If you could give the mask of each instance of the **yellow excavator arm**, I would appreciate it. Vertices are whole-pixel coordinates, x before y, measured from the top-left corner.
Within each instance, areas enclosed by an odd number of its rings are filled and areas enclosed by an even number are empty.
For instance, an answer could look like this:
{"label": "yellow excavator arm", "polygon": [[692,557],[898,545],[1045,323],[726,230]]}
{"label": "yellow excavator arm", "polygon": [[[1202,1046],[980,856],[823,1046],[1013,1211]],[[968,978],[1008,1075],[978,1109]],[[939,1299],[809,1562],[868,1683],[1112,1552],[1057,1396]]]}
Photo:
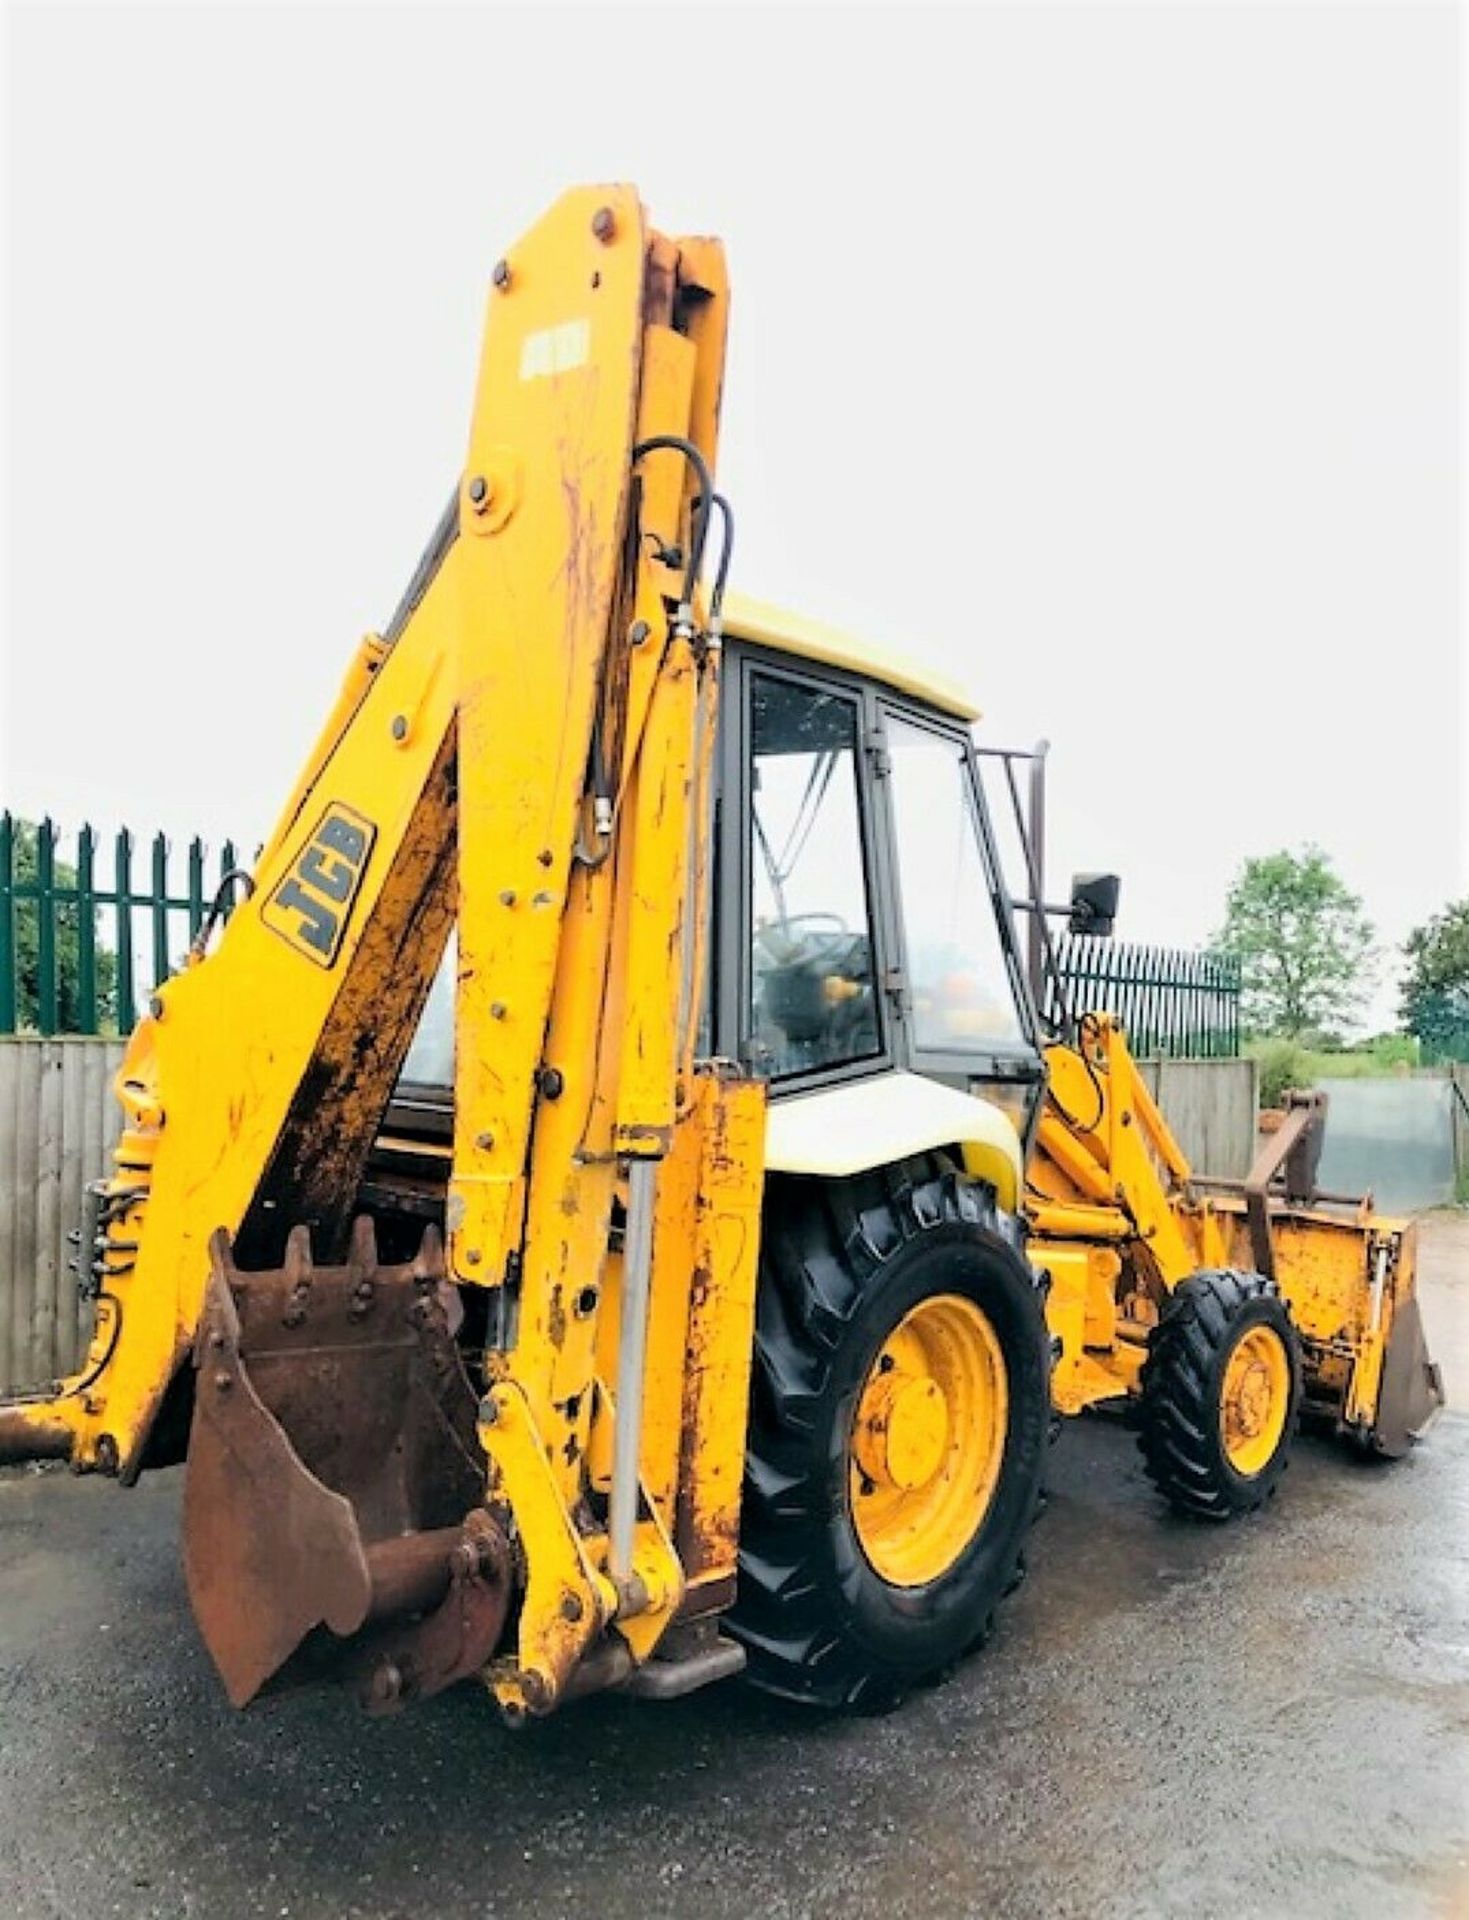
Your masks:
{"label": "yellow excavator arm", "polygon": [[[678,1614],[727,1603],[732,1583],[762,1159],[763,1091],[730,1070],[694,1067],[720,625],[701,576],[732,523],[713,487],[728,294],[720,244],[656,234],[631,188],[572,191],[495,267],[464,477],[394,631],[365,639],[289,804],[217,946],[158,989],[118,1075],[127,1122],[105,1197],[97,1338],[78,1378],[0,1413],[0,1452],[56,1453],[129,1479],[172,1442],[194,1385],[185,1550],[197,1613],[234,1698],[246,1699],[322,1624],[371,1654],[369,1693],[382,1705],[484,1665],[516,1588],[519,1622],[492,1682],[507,1711],[546,1710],[615,1620],[608,1670],[644,1661]],[[444,1246],[434,1225],[392,1262],[352,1206],[370,1148],[454,922],[459,927],[455,1127]],[[695,1381],[644,1429],[641,1392],[650,1367],[691,1371]],[[478,1301],[482,1377],[470,1382],[455,1337],[465,1298]],[[386,1622],[417,1622],[388,1646]]]}

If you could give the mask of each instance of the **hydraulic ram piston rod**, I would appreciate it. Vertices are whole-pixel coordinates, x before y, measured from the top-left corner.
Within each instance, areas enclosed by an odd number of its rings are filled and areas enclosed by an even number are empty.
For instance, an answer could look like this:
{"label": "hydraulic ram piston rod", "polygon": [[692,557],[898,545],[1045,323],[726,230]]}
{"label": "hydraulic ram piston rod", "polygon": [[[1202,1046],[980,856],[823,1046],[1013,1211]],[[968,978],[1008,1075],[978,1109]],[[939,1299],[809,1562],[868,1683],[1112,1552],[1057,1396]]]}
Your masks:
{"label": "hydraulic ram piston rod", "polygon": [[609,1572],[620,1591],[630,1581],[633,1570],[633,1547],[638,1509],[643,1395],[648,1327],[657,1162],[649,1159],[635,1159],[630,1163],[627,1230],[621,1306],[609,1522]]}

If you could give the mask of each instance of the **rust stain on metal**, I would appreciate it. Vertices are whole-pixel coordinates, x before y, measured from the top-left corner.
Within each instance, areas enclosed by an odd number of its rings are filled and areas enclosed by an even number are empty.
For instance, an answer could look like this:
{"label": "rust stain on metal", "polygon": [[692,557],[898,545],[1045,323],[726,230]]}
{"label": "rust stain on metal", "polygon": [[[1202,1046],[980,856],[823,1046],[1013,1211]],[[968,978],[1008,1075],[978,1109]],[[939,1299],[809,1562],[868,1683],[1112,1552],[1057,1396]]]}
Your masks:
{"label": "rust stain on metal", "polygon": [[0,1408],[0,1464],[36,1459],[69,1457],[72,1443],[71,1429],[58,1423],[42,1423],[26,1418],[21,1407]]}
{"label": "rust stain on metal", "polygon": [[403,832],[389,873],[361,932],[311,1062],[300,1083],[268,1169],[236,1238],[241,1259],[264,1266],[282,1259],[282,1223],[292,1216],[322,1223],[322,1251],[339,1256],[345,1251],[347,1220],[341,1196],[355,1194],[382,1113],[414,1033],[453,920],[457,859],[454,833],[457,735],[451,724]]}
{"label": "rust stain on metal", "polygon": [[[314,1267],[305,1228],[293,1229],[282,1269],[242,1272],[222,1230],[210,1240],[211,1270],[195,1348],[196,1388],[184,1501],[184,1557],[190,1596],[204,1637],[236,1706],[250,1700],[321,1627],[343,1642],[396,1615],[449,1604],[463,1516],[484,1497],[484,1461],[475,1434],[475,1398],[454,1343],[441,1239],[430,1227],[415,1261],[380,1268],[370,1220],[355,1222],[346,1265]],[[463,1632],[478,1647],[495,1607],[502,1624],[509,1586],[494,1596],[459,1594],[454,1607],[479,1623]],[[409,1658],[438,1673],[445,1660],[420,1652]]]}
{"label": "rust stain on metal", "polygon": [[435,1694],[480,1670],[489,1661],[502,1635],[511,1595],[510,1553],[503,1532],[483,1509],[469,1513],[461,1527],[418,1537],[418,1541],[435,1543],[436,1551],[426,1558],[420,1548],[417,1558],[420,1575],[431,1581],[433,1603],[416,1597],[409,1603],[423,1617],[378,1638],[363,1659],[361,1697],[369,1713],[382,1714]]}
{"label": "rust stain on metal", "polygon": [[559,1350],[564,1345],[567,1328],[567,1320],[562,1286],[559,1281],[550,1286],[547,1323],[547,1336],[552,1346]]}

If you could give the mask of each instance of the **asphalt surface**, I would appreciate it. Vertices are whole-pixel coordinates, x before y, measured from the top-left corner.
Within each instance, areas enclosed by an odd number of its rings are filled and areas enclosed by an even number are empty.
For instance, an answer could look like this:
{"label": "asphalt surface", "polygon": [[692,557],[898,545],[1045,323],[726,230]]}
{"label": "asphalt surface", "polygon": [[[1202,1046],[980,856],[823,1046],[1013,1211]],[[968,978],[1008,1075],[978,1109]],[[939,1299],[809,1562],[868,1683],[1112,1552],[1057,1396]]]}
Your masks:
{"label": "asphalt surface", "polygon": [[1382,1468],[1305,1439],[1273,1509],[1230,1530],[1199,1529],[1161,1513],[1140,1474],[1130,1436],[1106,1421],[1072,1422],[1056,1451],[1050,1508],[1036,1533],[1029,1581],[1008,1605],[992,1646],[948,1683],[881,1721],[819,1720],[730,1684],[662,1708],[603,1697],[513,1735],[469,1686],[392,1721],[366,1721],[345,1695],[301,1695],[234,1715],[192,1629],[176,1552],[180,1476],[156,1475],[132,1493],[52,1470],[0,1474],[0,1914],[83,1916],[683,1915],[1186,1916],[1236,1920],[1469,1915],[1469,1216],[1430,1223],[1423,1284],[1431,1343],[1446,1363],[1452,1407],[1411,1460]]}

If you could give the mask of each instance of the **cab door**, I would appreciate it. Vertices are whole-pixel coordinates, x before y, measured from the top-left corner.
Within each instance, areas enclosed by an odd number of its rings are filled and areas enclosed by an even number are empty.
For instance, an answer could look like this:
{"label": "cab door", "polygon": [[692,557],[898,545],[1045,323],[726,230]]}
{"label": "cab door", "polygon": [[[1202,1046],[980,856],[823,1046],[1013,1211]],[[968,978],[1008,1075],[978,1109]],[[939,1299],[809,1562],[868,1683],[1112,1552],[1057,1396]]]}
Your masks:
{"label": "cab door", "polygon": [[885,1071],[893,1065],[893,1009],[886,989],[890,937],[878,867],[881,836],[874,805],[871,744],[875,710],[870,689],[855,680],[740,648],[728,681],[721,783],[719,923],[725,935],[715,940],[719,1046],[782,1089],[807,1088]]}
{"label": "cab door", "polygon": [[885,848],[898,1058],[913,1071],[998,1098],[1026,1134],[1042,1080],[1042,1064],[1033,1009],[1014,935],[1014,924],[967,729],[915,706],[882,699],[878,704],[875,812]]}

